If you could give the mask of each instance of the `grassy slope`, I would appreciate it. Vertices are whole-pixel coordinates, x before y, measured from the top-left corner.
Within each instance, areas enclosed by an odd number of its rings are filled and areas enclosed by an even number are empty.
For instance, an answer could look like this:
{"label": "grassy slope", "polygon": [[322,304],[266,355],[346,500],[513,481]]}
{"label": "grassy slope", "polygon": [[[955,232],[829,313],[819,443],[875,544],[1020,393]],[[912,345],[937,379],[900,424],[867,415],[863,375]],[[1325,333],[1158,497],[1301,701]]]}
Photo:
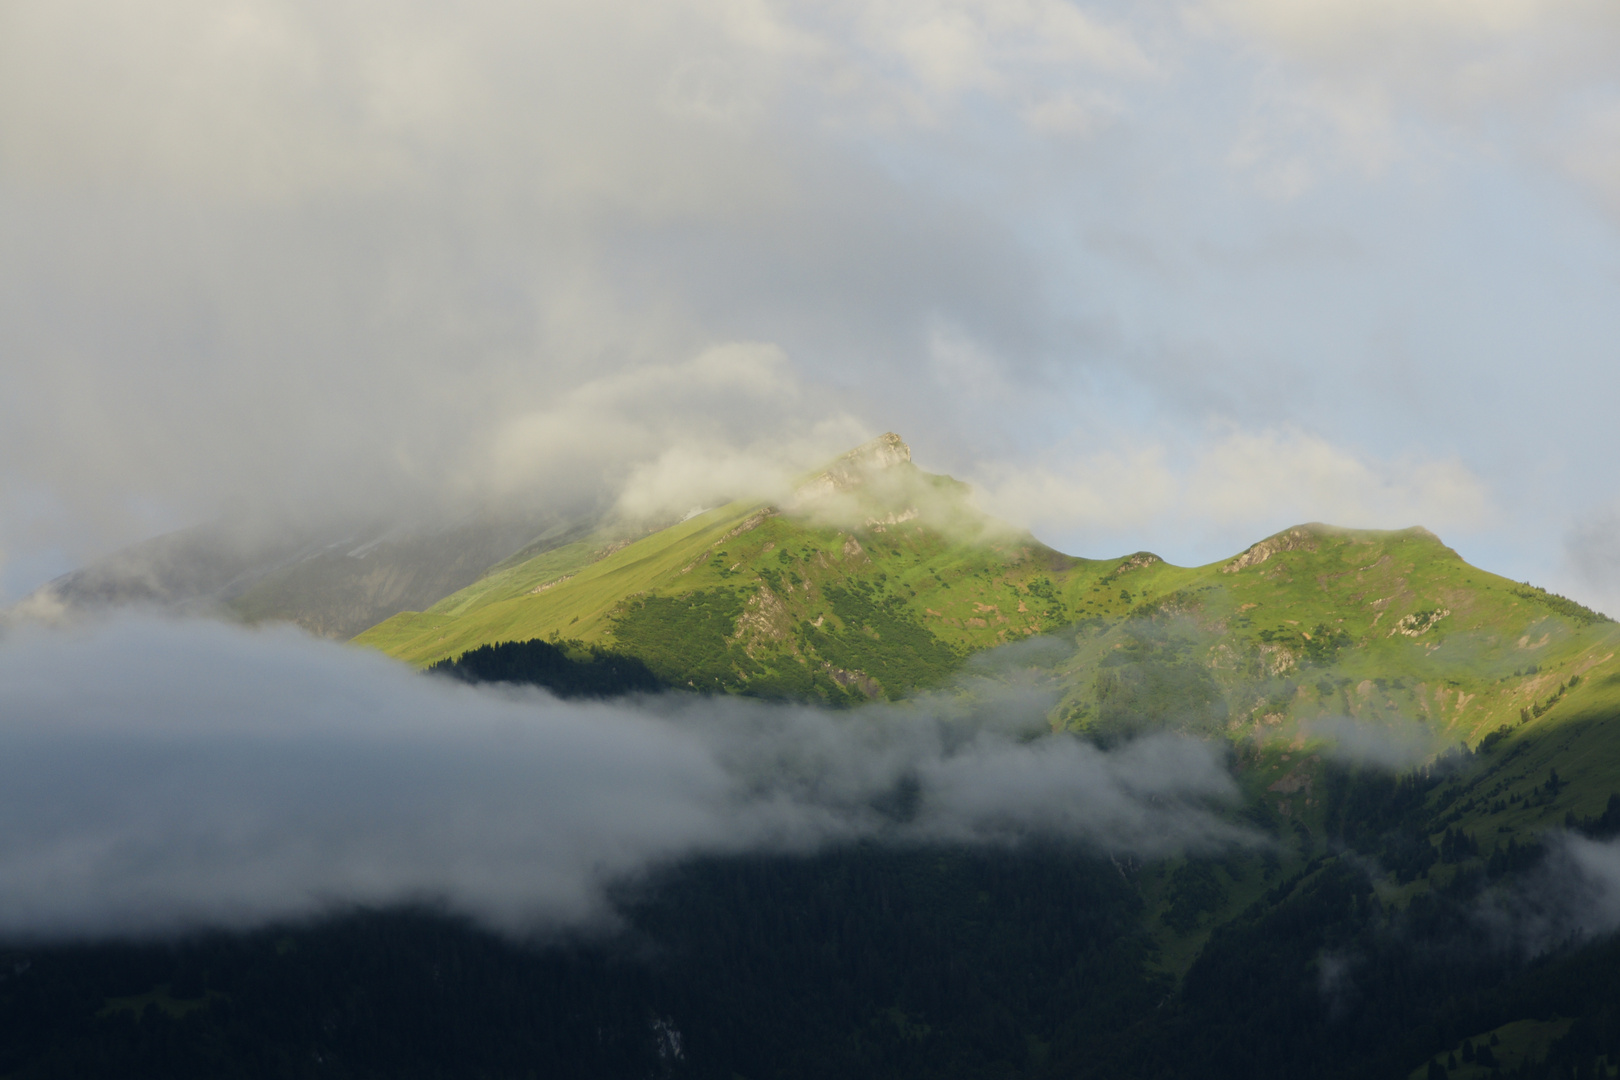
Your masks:
{"label": "grassy slope", "polygon": [[[1440,743],[1477,740],[1505,722],[1512,728],[1508,741],[1544,729],[1554,716],[1570,718],[1585,704],[1609,701],[1604,678],[1620,638],[1620,626],[1570,617],[1554,598],[1470,566],[1424,530],[1376,534],[1309,526],[1294,530],[1311,548],[1280,552],[1257,564],[1233,570],[1230,562],[1187,571],[1168,607],[1178,613],[1170,631],[1192,643],[1198,661],[1223,685],[1232,707],[1229,731],[1296,733],[1293,721],[1335,714],[1394,723],[1415,719]],[[1128,626],[1100,626],[1089,643],[1084,632],[1072,666],[1076,673],[1095,666],[1133,630]],[[1548,700],[1571,675],[1588,676],[1541,717],[1519,725],[1520,709]]]}
{"label": "grassy slope", "polygon": [[[1498,1066],[1496,1070],[1482,1065],[1467,1063],[1462,1060],[1462,1039],[1449,1052],[1458,1062],[1457,1069],[1449,1070],[1451,1080],[1489,1080],[1507,1070],[1517,1068],[1527,1060],[1536,1060],[1544,1055],[1549,1044],[1566,1034],[1572,1023],[1568,1020],[1525,1019],[1513,1022],[1469,1038],[1476,1046],[1489,1045],[1493,1034],[1499,1042],[1492,1052]],[[1426,1080],[1428,1072],[1426,1063],[1411,1071],[1411,1080]],[[1436,1059],[1445,1059],[1447,1055],[1439,1054]],[[1605,1067],[1612,1067],[1612,1063],[1605,1062]]]}
{"label": "grassy slope", "polygon": [[[1309,826],[1319,763],[1310,762],[1321,742],[1300,731],[1302,720],[1339,714],[1404,727],[1406,735],[1428,738],[1426,750],[1460,742],[1476,748],[1487,734],[1506,728],[1489,751],[1475,755],[1462,777],[1454,824],[1471,832],[1488,847],[1500,834],[1538,828],[1572,811],[1578,816],[1600,813],[1610,791],[1620,789],[1620,726],[1600,722],[1620,714],[1620,625],[1582,618],[1556,599],[1470,566],[1428,534],[1414,530],[1400,534],[1329,534],[1315,551],[1290,552],[1229,576],[1237,580],[1216,604],[1257,604],[1239,615],[1256,632],[1271,630],[1277,646],[1299,655],[1302,641],[1288,637],[1308,626],[1343,626],[1351,638],[1328,662],[1292,667],[1275,678],[1248,683],[1251,696],[1230,722],[1233,729],[1281,736],[1266,740],[1253,776],[1283,813],[1303,814]],[[1527,801],[1555,763],[1567,785],[1554,800]],[[1413,637],[1396,629],[1428,624],[1427,612],[1450,612]],[[1560,691],[1573,675],[1581,678],[1574,688]],[[1259,657],[1276,664],[1278,652]],[[1524,716],[1539,705],[1542,715]]]}
{"label": "grassy slope", "polygon": [[[1177,673],[1197,668],[1218,685],[1226,734],[1268,736],[1263,743],[1299,743],[1301,722],[1334,714],[1396,724],[1416,719],[1431,744],[1470,743],[1505,724],[1510,733],[1492,755],[1499,759],[1542,731],[1620,705],[1620,667],[1611,671],[1620,631],[1613,623],[1586,621],[1543,594],[1470,566],[1424,529],[1372,533],[1305,525],[1266,540],[1238,558],[1195,568],[1173,567],[1146,553],[1112,561],[1071,558],[957,507],[953,521],[918,520],[843,528],[778,513],[759,504],[733,503],[627,543],[603,533],[498,570],[420,613],[402,612],[354,640],[421,666],[486,643],[555,635],[636,650],[622,636],[626,616],[648,598],[716,597],[742,606],[729,640],[761,664],[829,665],[815,643],[831,632],[875,654],[892,644],[848,599],[863,590],[895,619],[912,623],[959,656],[1051,631],[1075,647],[1056,672],[1067,687],[1053,724],[1084,730],[1100,720],[1100,672],[1146,647],[1173,662],[1156,662],[1132,704],[1141,712],[1144,694],[1185,692]],[[1521,709],[1549,701],[1571,674],[1584,677],[1541,716],[1520,724]],[[902,464],[915,485],[950,485]],[[884,685],[890,694],[912,690],[910,685]],[[740,673],[730,688],[747,687]]]}
{"label": "grassy slope", "polygon": [[[696,652],[708,647],[712,687],[848,700],[902,693],[940,679],[940,667],[916,660],[916,648],[937,642],[952,658],[1049,633],[1057,651],[1041,660],[1059,693],[1051,724],[1101,735],[1165,727],[1229,739],[1237,749],[1245,801],[1288,845],[1279,867],[1237,862],[1217,872],[1224,896],[1189,929],[1160,928],[1166,968],[1183,971],[1211,929],[1324,848],[1325,739],[1312,724],[1343,715],[1386,727],[1412,747],[1414,759],[1506,729],[1489,750],[1471,755],[1457,779],[1430,794],[1437,824],[1470,831],[1487,856],[1494,845],[1600,811],[1620,780],[1620,714],[1620,625],[1591,619],[1566,603],[1469,565],[1425,529],[1378,533],[1307,525],[1286,531],[1229,560],[1194,568],[1173,567],[1146,553],[1108,560],[1072,559],[957,507],[906,521],[838,527],[737,502],[619,547],[604,534],[500,570],[422,613],[397,615],[356,639],[420,666],[488,642],[559,635],[640,653],[657,667],[659,644],[635,617],[665,601],[662,633]],[[1154,919],[1170,910],[1174,865],[1147,870],[1143,880]],[[1380,888],[1394,902],[1458,871],[1442,864],[1422,879]],[[957,497],[952,482],[902,466],[909,483]],[[1543,784],[1555,766],[1565,785],[1550,795]],[[814,682],[779,679],[793,669]]]}
{"label": "grassy slope", "polygon": [[[941,682],[972,653],[1042,635],[1052,648],[1019,656],[1019,665],[1043,667],[1056,696],[1050,723],[1105,739],[1165,728],[1228,740],[1233,745],[1245,823],[1269,830],[1282,842],[1269,854],[1153,864],[1135,870],[1164,971],[1180,975],[1192,964],[1213,930],[1329,855],[1330,738],[1319,725],[1346,716],[1386,731],[1417,763],[1458,744],[1468,748],[1457,771],[1423,797],[1423,812],[1437,849],[1447,827],[1464,830],[1479,844],[1479,856],[1430,866],[1415,877],[1374,869],[1379,897],[1394,906],[1483,864],[1493,850],[1601,813],[1620,776],[1620,626],[1546,594],[1471,566],[1426,530],[1356,531],[1313,525],[1289,529],[1228,560],[1187,569],[1144,554],[1105,560],[1070,558],[967,510],[956,484],[896,465],[912,491],[939,496],[907,521],[905,499],[841,526],[738,502],[621,547],[606,533],[501,569],[422,613],[397,615],[356,639],[420,666],[487,642],[558,635],[638,653],[667,674],[688,660],[707,687],[854,702]],[[1502,1057],[1516,1060],[1546,1033],[1528,1019],[1501,1028]]]}
{"label": "grassy slope", "polygon": [[[1086,591],[1116,565],[1069,558],[1009,530],[985,533],[982,519],[964,526],[972,540],[925,520],[845,528],[779,514],[759,504],[733,503],[617,548],[602,534],[491,575],[420,613],[401,613],[354,639],[420,666],[493,641],[557,635],[623,646],[615,625],[638,599],[724,593],[740,598],[747,611],[737,637],[751,655],[777,662],[823,663],[801,640],[804,623],[819,631],[857,632],[827,593],[864,587],[945,646],[962,655],[1063,626],[1074,612],[1123,615],[1137,596],[1114,588],[1099,596]],[[903,464],[921,486],[935,480]]]}
{"label": "grassy slope", "polygon": [[[1267,821],[1285,842],[1280,864],[1262,873],[1256,860],[1237,861],[1216,870],[1223,895],[1188,933],[1164,926],[1176,863],[1148,869],[1142,881],[1167,971],[1185,971],[1211,930],[1325,849],[1324,795],[1329,741],[1315,726],[1326,718],[1349,716],[1386,728],[1418,760],[1459,742],[1477,748],[1486,735],[1507,727],[1488,749],[1468,756],[1459,775],[1427,798],[1436,829],[1462,828],[1480,842],[1481,858],[1435,868],[1417,881],[1379,883],[1385,900],[1396,902],[1483,861],[1497,844],[1530,842],[1542,830],[1563,826],[1566,814],[1597,816],[1620,783],[1620,724],[1607,722],[1620,716],[1620,625],[1591,620],[1558,599],[1470,566],[1424,530],[1366,533],[1306,525],[1265,541],[1278,549],[1262,561],[1239,567],[1240,558],[1184,571],[1162,570],[1131,620],[1095,620],[1078,628],[1075,651],[1059,665],[1065,695],[1052,719],[1073,729],[1099,729],[1099,685],[1110,671],[1147,665],[1117,662],[1146,642],[1171,658],[1165,669],[1188,668],[1210,673],[1226,715],[1196,716],[1181,681],[1169,677],[1171,726],[1231,739],[1237,749],[1248,821]],[[1550,768],[1565,782],[1555,796],[1544,790]],[[1521,711],[1540,704],[1544,711],[1521,723]],[[1581,676],[1577,686],[1558,692],[1572,676]]]}

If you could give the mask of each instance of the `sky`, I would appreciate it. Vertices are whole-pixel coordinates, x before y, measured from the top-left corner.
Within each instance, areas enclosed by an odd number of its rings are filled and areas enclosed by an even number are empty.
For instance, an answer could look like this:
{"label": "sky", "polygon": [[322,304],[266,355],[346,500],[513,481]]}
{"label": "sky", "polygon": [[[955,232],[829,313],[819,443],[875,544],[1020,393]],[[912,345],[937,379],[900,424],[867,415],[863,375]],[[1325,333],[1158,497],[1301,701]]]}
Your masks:
{"label": "sky", "polygon": [[1620,612],[1620,428],[1610,417],[1620,394],[1620,10],[1609,0],[1171,0],[1133,4],[1026,0],[560,0],[323,0],[14,0],[0,8],[0,604],[125,543],[223,515],[435,517],[501,502],[700,501],[894,429],[923,467],[972,481],[982,504],[1069,553],[1100,557],[1146,549],[1183,564],[1208,563],[1301,520],[1369,527],[1429,526],[1474,563]]}

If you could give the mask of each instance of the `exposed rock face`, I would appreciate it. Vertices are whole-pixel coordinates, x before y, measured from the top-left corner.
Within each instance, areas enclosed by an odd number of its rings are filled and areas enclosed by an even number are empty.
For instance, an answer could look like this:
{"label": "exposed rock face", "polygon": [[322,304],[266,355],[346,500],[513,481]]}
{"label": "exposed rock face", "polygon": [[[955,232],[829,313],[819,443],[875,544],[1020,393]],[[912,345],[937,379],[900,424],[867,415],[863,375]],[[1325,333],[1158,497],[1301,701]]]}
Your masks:
{"label": "exposed rock face", "polygon": [[915,506],[900,512],[892,511],[882,517],[868,517],[865,522],[866,526],[877,532],[886,531],[886,527],[901,524],[916,519],[920,516],[920,512]]}
{"label": "exposed rock face", "polygon": [[788,640],[792,625],[791,615],[782,600],[768,586],[762,585],[748,601],[736,624],[735,639],[742,642],[751,657],[757,645],[779,644]]}
{"label": "exposed rock face", "polygon": [[895,433],[889,432],[858,447],[842,456],[826,470],[799,487],[793,497],[792,504],[801,504],[841,491],[846,491],[860,486],[869,475],[911,460],[911,453],[908,445]]}
{"label": "exposed rock face", "polygon": [[1267,790],[1286,795],[1292,795],[1302,791],[1307,795],[1311,795],[1313,784],[1313,775],[1309,770],[1320,762],[1320,755],[1313,755],[1289,771],[1285,776],[1269,785]]}
{"label": "exposed rock face", "polygon": [[861,671],[849,671],[824,663],[823,668],[832,679],[846,689],[857,689],[869,698],[876,699],[881,693],[881,687],[872,677]]}
{"label": "exposed rock face", "polygon": [[67,609],[95,609],[131,604],[186,610],[210,610],[222,598],[241,591],[261,576],[335,549],[341,553],[353,548],[363,558],[374,545],[355,546],[359,541],[346,535],[328,536],[299,533],[270,538],[247,528],[215,523],[190,528],[142,541],[62,576],[41,587],[37,595],[46,594]]}
{"label": "exposed rock face", "polygon": [[752,515],[727,533],[717,544],[728,540],[757,528],[776,513],[775,508],[767,508]]}
{"label": "exposed rock face", "polygon": [[1279,644],[1262,644],[1259,649],[1261,666],[1268,676],[1275,677],[1293,669],[1297,663],[1297,658],[1293,650]]}
{"label": "exposed rock face", "polygon": [[1221,568],[1222,573],[1233,573],[1263,563],[1273,555],[1282,552],[1298,550],[1315,550],[1318,546],[1318,539],[1312,531],[1305,527],[1295,527],[1255,544],[1231,562]]}
{"label": "exposed rock face", "polygon": [[1414,613],[1403,616],[1391,630],[1389,636],[1399,634],[1409,637],[1418,637],[1434,627],[1440,620],[1450,615],[1450,609],[1443,609]]}
{"label": "exposed rock face", "polygon": [[1124,560],[1110,573],[1109,577],[1114,577],[1138,569],[1150,567],[1163,561],[1159,557],[1150,552],[1139,552]]}

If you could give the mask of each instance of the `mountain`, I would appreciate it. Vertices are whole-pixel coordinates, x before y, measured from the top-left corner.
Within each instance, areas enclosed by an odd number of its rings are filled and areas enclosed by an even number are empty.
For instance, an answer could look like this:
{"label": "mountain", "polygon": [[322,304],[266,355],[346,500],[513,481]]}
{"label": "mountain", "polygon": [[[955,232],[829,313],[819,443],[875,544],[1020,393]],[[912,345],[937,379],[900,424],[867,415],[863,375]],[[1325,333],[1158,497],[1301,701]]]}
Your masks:
{"label": "mountain", "polygon": [[[1601,818],[1620,784],[1620,624],[1569,600],[1471,566],[1425,528],[1371,532],[1311,523],[1290,528],[1206,567],[1177,567],[1148,552],[1101,560],[1067,556],[975,509],[964,484],[917,469],[904,442],[891,432],[808,477],[782,505],[737,501],[641,537],[594,535],[505,567],[421,612],[400,612],[354,640],[423,667],[496,643],[542,638],[640,660],[670,686],[849,706],[950,685],[974,656],[1023,640],[1042,647],[1014,654],[1023,674],[1036,670],[1054,700],[1047,722],[1109,746],[1153,731],[1178,731],[1230,744],[1249,822],[1280,839],[1279,873],[1296,873],[1349,836],[1382,865],[1388,898],[1403,899],[1488,862],[1493,849],[1536,844],[1543,830]],[[1273,875],[1220,873],[1205,897],[1189,899],[1168,865],[1142,871],[1166,968],[1184,973],[1213,932],[1274,886]],[[1402,814],[1357,821],[1356,798],[1374,798],[1346,778],[1346,755],[1424,774]]]}
{"label": "mountain", "polygon": [[500,568],[422,611],[403,611],[358,635],[354,640],[423,667],[498,642],[542,638],[573,640],[638,657],[675,686],[852,704],[945,684],[975,652],[1037,637],[1051,639],[1042,659],[1062,691],[1050,722],[1107,741],[1162,726],[1228,737],[1275,734],[1295,738],[1302,723],[1337,715],[1384,723],[1414,719],[1426,746],[1502,744],[1609,703],[1620,681],[1609,678],[1620,625],[1573,602],[1472,567],[1427,530],[1361,531],[1314,524],[1293,527],[1207,567],[1178,568],[1147,552],[1103,560],[1067,556],[975,509],[964,484],[917,469],[899,436],[888,434],[855,450],[806,480],[783,506],[737,501],[641,537],[600,532]]}
{"label": "mountain", "polygon": [[1221,748],[1243,798],[1227,812],[1253,843],[1155,860],[1053,842],[998,846],[850,844],[810,854],[696,857],[624,888],[616,932],[514,944],[433,909],[355,911],[317,922],[148,943],[56,946],[0,941],[0,1075],[211,1075],[1029,1078],[1612,1077],[1620,1060],[1620,920],[1613,893],[1571,872],[1573,851],[1620,875],[1620,625],[1580,604],[1470,566],[1432,533],[1297,525],[1205,567],[1176,567],[1145,551],[1103,560],[1067,556],[976,510],[964,484],[917,469],[904,442],[890,433],[810,474],[781,502],[735,501],[666,526],[602,522],[370,539],[227,558],[171,539],[152,576],[161,597],[221,597],[239,614],[321,623],[323,575],[382,609],[385,557],[418,569],[420,606],[388,612],[354,641],[472,681],[538,681],[581,696],[657,686],[846,706],[980,693],[1000,679],[1046,693],[1046,725],[1109,748],[1153,732],[1184,732]]}
{"label": "mountain", "polygon": [[[1066,557],[975,510],[964,484],[917,470],[904,443],[892,433],[856,449],[803,482],[783,507],[739,500],[647,535],[597,534],[489,575],[422,612],[402,612],[357,636],[354,640],[422,666],[497,641],[556,636],[636,654],[675,685],[852,703],[879,696],[895,697],[946,680],[968,653],[1023,638],[1067,621],[1068,613],[1056,599],[1007,603],[1007,614],[982,601],[992,580],[1009,595],[1043,594],[1087,565],[1102,574],[1109,566]],[[1111,600],[1097,610],[1124,611],[1123,603]]]}
{"label": "mountain", "polygon": [[[977,510],[965,484],[918,469],[904,440],[889,432],[806,476],[779,504],[738,500],[666,526],[544,515],[480,515],[437,527],[374,527],[267,544],[247,530],[214,525],[158,538],[51,583],[51,595],[77,606],[132,601],[215,610],[246,620],[286,619],[426,667],[505,643],[548,639],[581,659],[621,657],[666,686],[849,706],[952,686],[976,656],[1022,641],[1040,646],[1010,654],[1025,678],[1035,672],[1053,701],[1047,723],[1106,745],[1164,729],[1220,740],[1231,746],[1252,819],[1289,840],[1284,867],[1305,864],[1327,837],[1345,835],[1345,808],[1328,796],[1346,747],[1403,769],[1435,762],[1449,749],[1447,780],[1424,791],[1429,831],[1421,844],[1376,843],[1400,889],[1420,888],[1448,830],[1498,844],[1531,843],[1541,830],[1601,817],[1620,784],[1620,625],[1573,602],[1470,566],[1427,530],[1361,531],[1311,523],[1288,529],[1206,567],[1175,567],[1147,551],[1103,560],[1068,556]],[[1255,897],[1258,877],[1193,918],[1159,929],[1173,970],[1190,963],[1208,932]]]}

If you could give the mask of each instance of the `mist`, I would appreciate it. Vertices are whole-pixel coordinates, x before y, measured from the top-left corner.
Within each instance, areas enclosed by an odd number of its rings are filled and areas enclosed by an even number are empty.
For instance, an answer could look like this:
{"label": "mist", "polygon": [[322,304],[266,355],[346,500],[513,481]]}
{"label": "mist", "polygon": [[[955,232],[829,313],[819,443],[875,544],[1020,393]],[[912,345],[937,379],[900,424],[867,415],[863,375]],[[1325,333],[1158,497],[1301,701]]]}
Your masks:
{"label": "mist", "polygon": [[1533,958],[1563,946],[1576,945],[1620,931],[1620,839],[1596,840],[1571,832],[1552,832],[1542,838],[1547,847],[1546,857],[1536,869],[1510,887],[1485,894],[1476,915],[1498,946]]}
{"label": "mist", "polygon": [[562,702],[541,691],[475,688],[420,674],[384,658],[286,629],[247,630],[209,622],[129,614],[63,628],[22,627],[0,641],[0,934],[44,938],[159,934],[206,926],[237,928],[320,915],[354,905],[436,903],[509,933],[612,926],[611,887],[689,856],[755,852],[796,853],[860,839],[899,844],[1009,844],[1037,836],[1142,856],[1221,848],[1251,839],[1220,816],[1236,791],[1215,749],[1193,741],[1154,737],[1107,754],[1071,737],[1030,737],[1041,703],[1028,687],[840,713],[738,700],[672,696],[601,703]]}
{"label": "mist", "polygon": [[1431,759],[1438,748],[1433,731],[1419,721],[1401,718],[1377,723],[1342,715],[1311,718],[1301,723],[1300,732],[1307,737],[1327,740],[1321,751],[1330,758],[1353,766],[1378,768],[1390,772],[1400,772],[1420,765]]}

